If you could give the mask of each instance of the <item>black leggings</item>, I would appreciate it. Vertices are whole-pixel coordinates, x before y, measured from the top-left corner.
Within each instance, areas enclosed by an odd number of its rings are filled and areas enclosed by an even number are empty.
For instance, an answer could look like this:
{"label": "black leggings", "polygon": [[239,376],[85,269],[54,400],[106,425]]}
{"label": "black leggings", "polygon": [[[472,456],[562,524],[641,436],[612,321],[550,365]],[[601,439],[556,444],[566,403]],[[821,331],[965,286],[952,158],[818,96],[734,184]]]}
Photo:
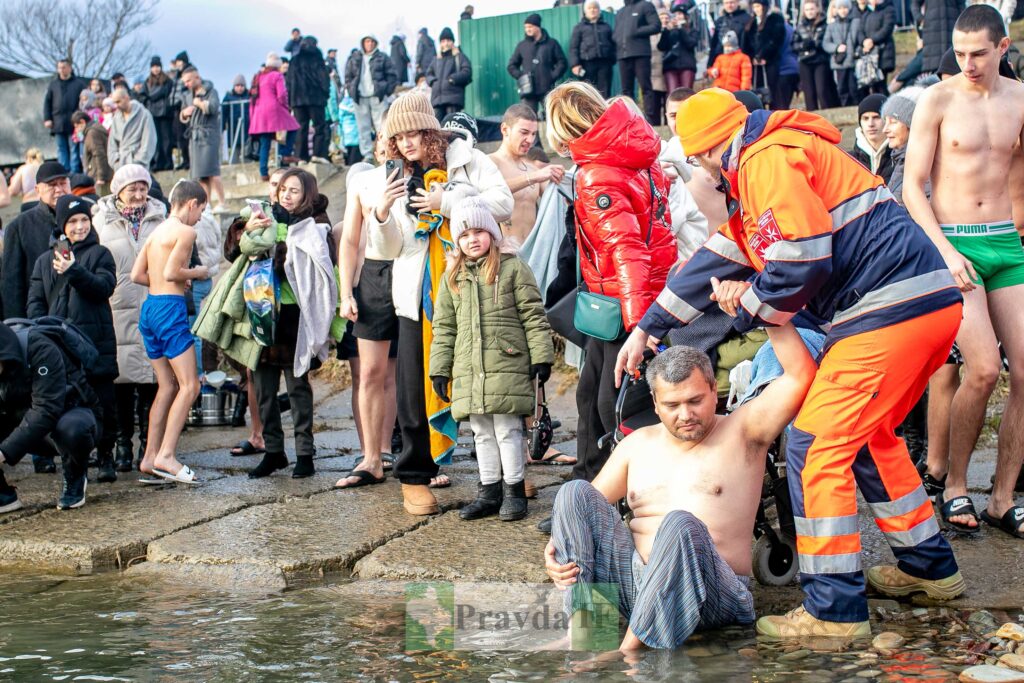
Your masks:
{"label": "black leggings", "polygon": [[138,423],[140,443],[145,443],[147,436],[149,412],[156,394],[157,384],[126,384],[114,384],[117,409],[118,430],[117,443],[130,446]]}
{"label": "black leggings", "polygon": [[828,63],[808,64],[801,62],[799,66],[801,88],[804,94],[807,111],[831,108],[838,106],[838,98],[835,82],[832,71]]}
{"label": "black leggings", "polygon": [[592,481],[608,459],[610,452],[610,443],[600,450],[597,444],[598,440],[615,429],[615,404],[617,393],[615,386],[615,367],[617,355],[623,342],[606,342],[591,338],[586,343],[584,365],[580,373],[576,395],[578,413],[577,440],[577,462],[573,469],[572,478]]}
{"label": "black leggings", "polygon": [[100,378],[91,378],[90,385],[97,396],[102,410],[102,427],[100,431],[97,447],[99,454],[103,455],[112,454],[119,431],[119,418],[114,379],[113,377],[102,377]]}
{"label": "black leggings", "polygon": [[293,108],[295,116],[300,126],[298,142],[296,149],[299,157],[308,161],[311,156],[309,152],[309,128],[311,124],[314,128],[312,156],[324,158],[328,156],[329,139],[324,106],[297,106]]}
{"label": "black leggings", "polygon": [[651,111],[653,97],[653,91],[651,77],[651,56],[631,57],[618,60],[619,71],[621,84],[621,92],[625,96],[636,99],[635,87],[638,83],[644,105],[645,113],[649,123],[656,126],[655,119],[656,113]]}

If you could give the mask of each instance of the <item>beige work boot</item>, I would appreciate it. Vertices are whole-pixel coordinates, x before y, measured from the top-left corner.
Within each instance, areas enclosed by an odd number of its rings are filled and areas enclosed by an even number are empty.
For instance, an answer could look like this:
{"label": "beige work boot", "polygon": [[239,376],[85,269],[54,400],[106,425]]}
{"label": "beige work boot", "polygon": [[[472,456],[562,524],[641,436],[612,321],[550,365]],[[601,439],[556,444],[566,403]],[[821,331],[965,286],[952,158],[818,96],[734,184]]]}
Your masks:
{"label": "beige work boot", "polygon": [[405,510],[410,514],[419,516],[435,514],[439,512],[439,507],[435,497],[427,485],[412,485],[402,484],[403,502]]}
{"label": "beige work boot", "polygon": [[768,616],[760,618],[756,623],[756,631],[760,635],[776,638],[786,638],[812,636],[856,638],[870,636],[870,625],[868,621],[856,622],[834,622],[821,620],[808,613],[803,606],[800,606],[781,616]]}
{"label": "beige work boot", "polygon": [[899,597],[922,591],[930,598],[937,600],[950,600],[957,597],[963,593],[966,587],[964,579],[959,571],[948,577],[937,580],[931,580],[916,578],[904,572],[895,566],[882,565],[870,568],[866,574],[869,585],[879,592],[887,596]]}

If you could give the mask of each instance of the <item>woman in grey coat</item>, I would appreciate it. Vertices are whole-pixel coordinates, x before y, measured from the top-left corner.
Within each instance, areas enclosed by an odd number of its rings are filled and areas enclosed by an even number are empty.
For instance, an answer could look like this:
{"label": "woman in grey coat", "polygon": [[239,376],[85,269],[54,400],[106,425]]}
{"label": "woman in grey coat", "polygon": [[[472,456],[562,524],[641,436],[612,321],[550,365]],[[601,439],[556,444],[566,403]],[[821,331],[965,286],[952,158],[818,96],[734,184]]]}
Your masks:
{"label": "woman in grey coat", "polygon": [[182,123],[188,124],[189,154],[191,162],[190,177],[201,183],[209,196],[214,199],[214,208],[224,204],[224,189],[220,178],[221,150],[221,141],[220,98],[212,83],[202,79],[194,66],[190,66],[183,71],[182,81],[187,89],[180,116]]}
{"label": "woman in grey coat", "polygon": [[858,46],[857,36],[860,29],[860,20],[851,16],[851,0],[833,0],[832,7],[836,15],[828,23],[822,43],[822,47],[831,57],[830,63],[834,73],[841,106],[851,106],[858,104],[859,100],[855,69]]}

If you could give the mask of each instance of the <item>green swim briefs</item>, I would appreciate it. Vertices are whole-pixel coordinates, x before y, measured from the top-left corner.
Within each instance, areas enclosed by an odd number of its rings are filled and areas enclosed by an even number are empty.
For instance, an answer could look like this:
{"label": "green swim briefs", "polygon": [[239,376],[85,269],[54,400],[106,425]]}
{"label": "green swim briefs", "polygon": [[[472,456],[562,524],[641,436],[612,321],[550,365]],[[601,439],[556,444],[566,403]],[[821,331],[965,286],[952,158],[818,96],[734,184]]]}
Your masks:
{"label": "green swim briefs", "polygon": [[991,223],[969,224],[944,224],[940,226],[944,235],[959,253],[971,261],[980,281],[975,284],[983,285],[987,292],[1024,283],[1024,247],[1012,221],[1004,221]]}

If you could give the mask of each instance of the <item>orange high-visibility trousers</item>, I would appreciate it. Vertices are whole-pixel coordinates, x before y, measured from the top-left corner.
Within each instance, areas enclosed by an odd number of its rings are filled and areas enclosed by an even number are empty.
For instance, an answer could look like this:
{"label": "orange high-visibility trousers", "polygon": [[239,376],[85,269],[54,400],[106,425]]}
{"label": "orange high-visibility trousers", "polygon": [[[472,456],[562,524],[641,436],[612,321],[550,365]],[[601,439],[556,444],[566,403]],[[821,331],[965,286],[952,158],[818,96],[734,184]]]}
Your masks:
{"label": "orange high-visibility trousers", "polygon": [[926,388],[930,376],[945,362],[961,322],[962,305],[958,304],[904,322],[840,339],[825,352],[815,379],[793,426],[787,449],[788,478],[795,517],[801,581],[806,594],[805,609],[820,619],[844,622],[863,621],[868,618],[861,559],[855,481],[904,572],[920,578],[945,578],[958,570],[951,548],[941,535],[932,507],[902,439],[896,438],[895,431]]}

